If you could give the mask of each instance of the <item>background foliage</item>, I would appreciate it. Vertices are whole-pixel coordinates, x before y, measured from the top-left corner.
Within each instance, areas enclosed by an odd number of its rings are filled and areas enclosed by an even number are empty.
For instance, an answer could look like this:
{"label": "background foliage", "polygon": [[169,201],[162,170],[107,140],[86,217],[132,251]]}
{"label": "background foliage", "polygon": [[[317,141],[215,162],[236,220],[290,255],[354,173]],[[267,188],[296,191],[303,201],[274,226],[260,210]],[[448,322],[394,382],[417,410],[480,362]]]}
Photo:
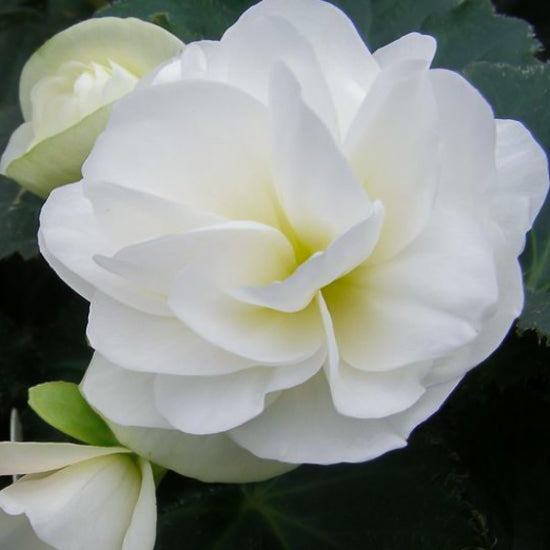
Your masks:
{"label": "background foliage", "polygon": [[[496,354],[469,374],[440,411],[415,431],[408,447],[365,464],[302,468],[266,483],[242,485],[208,485],[169,474],[160,487],[158,549],[254,550],[362,549],[395,550],[547,550],[550,546],[550,452],[550,348],[546,347],[550,330],[550,203],[540,216],[523,257],[528,302],[520,320]],[[37,253],[36,232],[41,201],[1,177],[0,192],[0,435],[6,440],[11,407],[21,410],[26,440],[63,438],[35,418],[26,405],[28,386],[57,379],[79,382],[90,355],[84,336],[88,305],[61,283]],[[352,19],[372,50],[414,29],[431,34],[439,40],[435,65],[458,70],[486,95],[498,117],[522,120],[546,149],[550,152],[550,70],[546,53],[527,22],[497,14],[488,0],[334,0]],[[77,21],[94,16],[136,16],[167,28],[187,42],[202,38],[217,39],[252,0],[122,0],[109,4],[101,0],[0,0],[0,151],[20,119],[16,87],[23,62],[45,39]],[[550,19],[537,0],[495,0],[499,11],[532,19],[543,41],[550,36]]]}

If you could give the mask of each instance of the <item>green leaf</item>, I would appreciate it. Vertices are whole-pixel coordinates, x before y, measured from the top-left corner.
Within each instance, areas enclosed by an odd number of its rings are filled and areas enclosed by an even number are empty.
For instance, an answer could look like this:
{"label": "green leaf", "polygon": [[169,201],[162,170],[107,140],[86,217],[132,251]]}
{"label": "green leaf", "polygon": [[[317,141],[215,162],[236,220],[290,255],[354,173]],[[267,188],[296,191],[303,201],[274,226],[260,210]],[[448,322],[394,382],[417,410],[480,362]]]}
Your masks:
{"label": "green leaf", "polygon": [[369,463],[326,467],[304,466],[295,471],[263,483],[242,485],[206,485],[169,475],[160,487],[159,500],[159,534],[156,550],[169,550],[174,548],[173,540],[185,540],[188,548],[226,550],[270,549],[362,550],[366,549],[451,550],[474,547],[477,542],[476,534],[470,525],[471,514],[452,494],[448,487],[453,481],[449,476],[449,458],[443,450],[426,437],[416,437],[408,449],[394,452]]}
{"label": "green leaf", "polygon": [[433,15],[424,22],[421,28],[422,32],[432,35],[437,39],[438,47],[433,66],[458,70],[475,61],[487,61],[522,66],[536,63],[534,56],[540,49],[540,43],[536,40],[532,29],[525,21],[496,14],[489,0],[466,0],[449,11]]}
{"label": "green leaf", "polygon": [[241,10],[229,7],[229,3],[221,0],[122,0],[97,11],[96,16],[136,17],[146,21],[158,24],[178,37],[186,43],[203,39],[219,39],[223,33],[236,19]]}
{"label": "green leaf", "polygon": [[[370,0],[370,23],[367,30],[364,22],[359,19],[359,27],[371,50],[375,50],[395,40],[408,33],[415,31],[420,31],[427,18],[434,14],[446,11],[458,4],[460,0]],[[356,23],[357,11],[350,11],[350,15]],[[367,4],[359,0],[358,5]],[[345,3],[351,5],[351,0]],[[350,8],[354,10],[359,10],[359,8]]]}
{"label": "green leaf", "polygon": [[47,423],[64,433],[76,439],[92,445],[105,446],[117,446],[118,442],[105,422],[90,406],[85,400],[76,384],[64,382],[50,382],[29,388],[29,406]]}
{"label": "green leaf", "polygon": [[524,331],[532,330],[536,332],[540,341],[550,346],[550,293],[546,292],[540,292],[528,290],[525,297],[525,305],[522,313],[517,325],[517,328],[521,335]]}
{"label": "green leaf", "polygon": [[18,252],[24,259],[28,259],[38,254],[37,234],[39,213],[43,200],[24,190],[14,182],[0,176],[0,259],[6,258]]}

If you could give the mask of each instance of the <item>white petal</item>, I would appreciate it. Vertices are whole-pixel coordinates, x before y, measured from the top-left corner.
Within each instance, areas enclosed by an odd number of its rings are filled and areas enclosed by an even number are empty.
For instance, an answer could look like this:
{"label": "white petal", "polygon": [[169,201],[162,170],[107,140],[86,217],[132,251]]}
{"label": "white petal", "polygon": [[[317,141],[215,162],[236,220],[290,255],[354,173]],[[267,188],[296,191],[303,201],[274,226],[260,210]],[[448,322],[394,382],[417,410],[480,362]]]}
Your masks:
{"label": "white petal", "polygon": [[253,359],[260,363],[297,363],[311,356],[321,347],[322,335],[318,314],[313,304],[298,313],[285,313],[247,304],[234,298],[232,292],[240,286],[265,284],[286,278],[293,270],[295,265],[292,250],[283,235],[272,228],[249,222],[235,223],[189,233],[189,244],[207,252],[194,257],[193,261],[176,278],[169,300],[170,306],[176,315],[193,330],[208,341],[232,353]]}
{"label": "white petal", "polygon": [[460,379],[452,379],[446,382],[428,387],[422,397],[411,407],[405,411],[401,412],[390,417],[387,420],[388,425],[396,432],[407,438],[415,427],[416,427],[436,412],[455,388]]}
{"label": "white petal", "polygon": [[388,370],[445,356],[471,341],[478,335],[483,325],[494,313],[498,296],[498,289],[491,240],[482,224],[466,214],[440,210],[435,213],[424,233],[406,249],[386,263],[372,265],[368,263],[327,289],[324,294],[331,312],[341,353],[344,360],[352,366],[369,371]]}
{"label": "white petal", "polygon": [[172,470],[182,475],[208,482],[221,482],[242,483],[254,481],[262,481],[294,469],[295,465],[260,459],[234,443],[224,434],[200,436],[192,435],[173,430],[124,427],[110,424],[118,440],[145,458],[154,463]]}
{"label": "white petal", "polygon": [[250,96],[239,90],[219,83],[198,81],[172,83],[138,90],[115,103],[107,129],[99,138],[83,169],[84,179],[92,181],[106,181],[152,194],[232,219],[247,219],[275,225],[277,221],[268,170],[269,161],[267,109]]}
{"label": "white petal", "polygon": [[153,550],[155,542],[156,536],[157,508],[156,510],[156,490],[150,463],[140,458],[138,458],[141,474],[141,487],[129,526],[125,536],[121,550]]}
{"label": "white petal", "polygon": [[362,420],[341,415],[334,408],[328,386],[323,374],[319,374],[306,383],[286,391],[258,417],[228,433],[233,440],[258,456],[278,460],[297,463],[329,464],[339,462],[358,462],[374,458],[390,450],[405,446],[405,440],[388,427],[383,420]]}
{"label": "white petal", "polygon": [[319,295],[318,300],[326,333],[328,346],[328,355],[325,365],[325,371],[329,385],[335,409],[342,415],[360,418],[382,418],[402,411],[412,406],[425,393],[425,388],[421,383],[421,379],[428,369],[425,365],[420,368],[413,366],[408,366],[404,369],[396,370],[389,372],[377,373],[360,371],[341,361],[338,350],[332,322],[329,311],[323,298]]}
{"label": "white petal", "polygon": [[154,398],[154,381],[156,375],[128,371],[111,363],[99,354],[95,352],[81,385],[81,390],[87,401],[109,419],[120,424],[153,427],[170,427],[169,423],[160,415],[156,408]]}
{"label": "white petal", "polygon": [[88,181],[83,183],[84,194],[91,202],[95,217],[102,231],[108,235],[109,241],[120,247],[127,246],[167,235],[180,233],[197,228],[222,223],[223,219],[212,214],[196,210],[191,207],[166,200],[151,194],[108,183],[96,181]]}
{"label": "white petal", "polygon": [[91,305],[87,330],[90,345],[110,361],[126,369],[144,372],[185,375],[202,375],[225,374],[253,366],[254,362],[227,352],[206,341],[194,333],[176,318],[165,317],[148,314],[126,306],[99,292],[94,295]]}
{"label": "white petal", "polygon": [[0,475],[40,473],[62,468],[69,465],[96,457],[128,452],[118,447],[98,447],[66,443],[42,443],[20,442],[0,442]]}
{"label": "white petal", "polygon": [[374,54],[374,58],[381,67],[385,69],[396,63],[406,60],[421,60],[425,62],[426,67],[430,66],[435,55],[437,45],[436,41],[432,36],[419,34],[414,32],[406,35],[377,50]]}
{"label": "white petal", "polygon": [[439,122],[440,146],[439,155],[441,164],[440,185],[437,199],[440,204],[449,204],[456,208],[462,206],[472,212],[486,205],[487,198],[482,195],[496,183],[495,156],[495,122],[491,108],[478,91],[456,72],[438,69],[429,71],[428,75],[437,104]]}
{"label": "white petal", "polygon": [[366,260],[376,245],[383,217],[383,206],[379,203],[374,203],[371,215],[365,220],[359,223],[334,240],[325,251],[316,253],[298,267],[294,273],[285,281],[277,282],[261,287],[242,287],[233,295],[246,302],[287,312],[298,311],[306,307],[317,291],[350,271]]}
{"label": "white petal", "polygon": [[323,249],[335,238],[366,218],[372,210],[372,206],[359,182],[355,179],[347,162],[326,127],[302,100],[299,84],[285,66],[280,64],[273,69],[270,91],[271,120],[272,126],[274,184],[283,210],[289,221],[298,243],[310,253]]}
{"label": "white petal", "polygon": [[[348,17],[336,7],[327,2],[304,0],[268,0],[257,4],[245,12],[233,29],[265,16],[275,16],[283,18],[308,40],[312,47],[331,92],[336,107],[341,128],[345,131],[378,71],[377,65]],[[278,48],[284,48],[284,43]]]}
{"label": "white petal", "polygon": [[483,361],[498,347],[510,329],[514,320],[520,315],[524,303],[522,270],[515,254],[509,251],[509,242],[499,230],[495,231],[496,271],[498,277],[499,301],[493,316],[485,322],[477,338],[468,345],[449,356],[436,361],[432,370],[424,381],[428,384],[438,384],[463,375],[469,370]]}
{"label": "white petal", "polygon": [[298,365],[257,367],[225,375],[196,377],[184,376],[158,376],[155,381],[155,392],[157,408],[174,427],[184,432],[200,435],[222,432],[235,427],[262,413],[268,400],[276,397],[275,392],[300,384],[314,375],[323,362],[325,354],[322,350],[310,358]]}
{"label": "white petal", "polygon": [[380,260],[392,256],[416,238],[428,222],[438,187],[438,125],[436,105],[424,62],[409,60],[395,65],[380,73],[363,103],[346,139],[346,145],[351,165],[372,200],[381,200],[385,209],[385,221],[379,244],[373,254]]}
{"label": "white petal", "polygon": [[26,516],[22,515],[17,515],[13,516],[5,513],[0,508],[0,547],[4,550],[56,550],[39,539],[32,528]]}
{"label": "white petal", "polygon": [[133,510],[140,490],[141,475],[133,459],[122,455],[96,458],[75,464],[49,475],[32,476],[23,478],[0,493],[0,506],[12,514],[25,513],[38,536],[51,546],[65,550],[120,550],[131,519]]}
{"label": "white petal", "polygon": [[99,225],[90,201],[84,196],[82,183],[76,183],[53,191],[43,207],[40,216],[39,240],[41,252],[50,265],[65,282],[89,301],[93,295],[96,287],[128,304],[133,305],[145,311],[161,314],[167,314],[166,304],[159,296],[135,285],[131,285],[99,266],[93,259],[95,254],[104,254],[110,256],[116,252],[117,247]]}
{"label": "white petal", "polygon": [[496,165],[498,176],[498,186],[494,189],[488,190],[489,198],[492,203],[492,210],[506,238],[514,252],[519,254],[523,249],[525,239],[524,235],[530,228],[543,203],[547,193],[549,180],[548,169],[548,161],[544,151],[529,132],[520,122],[509,120],[497,120]]}
{"label": "white petal", "polygon": [[221,41],[227,67],[227,78],[229,83],[252,94],[264,103],[268,103],[269,82],[273,67],[283,63],[289,67],[301,85],[306,102],[336,137],[340,134],[333,102],[324,76],[319,66],[312,46],[302,34],[290,23],[280,16],[247,17],[246,13],[235,25],[227,30]]}

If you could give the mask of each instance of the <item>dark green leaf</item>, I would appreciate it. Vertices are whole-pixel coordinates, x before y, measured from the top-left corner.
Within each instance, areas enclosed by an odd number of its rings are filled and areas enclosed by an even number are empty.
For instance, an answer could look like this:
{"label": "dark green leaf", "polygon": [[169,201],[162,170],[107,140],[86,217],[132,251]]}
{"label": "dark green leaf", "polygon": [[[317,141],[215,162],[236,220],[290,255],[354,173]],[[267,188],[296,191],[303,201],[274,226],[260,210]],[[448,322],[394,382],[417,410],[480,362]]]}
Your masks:
{"label": "dark green leaf", "polygon": [[493,8],[488,0],[466,0],[450,11],[433,15],[423,23],[421,30],[437,39],[438,45],[434,66],[458,70],[475,61],[484,61],[504,63],[512,65],[530,65],[536,62],[534,55],[540,48],[539,42],[535,39],[531,27],[523,20],[496,15]]}
{"label": "dark green leaf", "polygon": [[105,422],[90,406],[82,396],[77,385],[73,383],[58,381],[41,384],[29,389],[29,406],[47,423],[58,430],[78,440],[92,445],[103,446],[117,446],[118,442]]}
{"label": "dark green leaf", "polygon": [[97,11],[96,16],[138,17],[143,20],[159,24],[180,38],[186,43],[202,39],[219,39],[223,33],[236,19],[240,12],[229,7],[227,3],[220,0],[122,0]]}
{"label": "dark green leaf", "polygon": [[526,292],[524,309],[518,323],[517,327],[520,333],[528,330],[532,330],[536,332],[540,340],[550,345],[550,310],[550,293],[530,290]]}
{"label": "dark green leaf", "polygon": [[405,450],[397,451],[367,464],[324,467],[305,467],[265,483],[236,486],[228,485],[207,485],[177,479],[171,475],[161,484],[158,550],[174,549],[173,540],[185,540],[188,547],[204,550],[294,549],[349,550],[359,549],[456,550],[475,547],[478,537],[470,525],[471,513],[452,493],[450,486],[454,484],[451,460],[444,450],[424,436],[419,436]]}
{"label": "dark green leaf", "polygon": [[[420,31],[427,18],[434,14],[446,11],[458,4],[460,0],[370,0],[371,7],[370,24],[365,37],[368,45],[373,51],[385,45],[410,32]],[[356,16],[357,12],[350,11],[351,16]],[[359,21],[360,28],[364,27],[363,23]],[[351,6],[352,2],[348,0],[346,4]],[[357,4],[367,3],[361,0]],[[357,11],[358,8],[351,8]]]}
{"label": "dark green leaf", "polygon": [[14,182],[0,176],[0,259],[5,258],[17,252],[26,260],[38,254],[37,232],[38,228],[38,219],[43,200],[24,190]]}

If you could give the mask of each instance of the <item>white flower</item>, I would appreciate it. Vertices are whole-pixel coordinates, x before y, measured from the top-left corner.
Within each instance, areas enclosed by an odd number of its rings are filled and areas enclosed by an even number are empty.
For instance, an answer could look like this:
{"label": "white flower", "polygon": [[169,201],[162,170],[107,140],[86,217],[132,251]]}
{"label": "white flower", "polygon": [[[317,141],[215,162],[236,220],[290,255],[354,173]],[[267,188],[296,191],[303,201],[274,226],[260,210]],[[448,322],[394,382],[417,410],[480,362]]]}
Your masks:
{"label": "white flower", "polygon": [[179,52],[184,46],[177,38],[158,26],[132,18],[126,19],[107,17],[81,22],[59,33],[44,44],[28,61],[23,69],[20,82],[20,102],[25,122],[13,133],[0,164],[2,172],[37,194],[44,196],[54,187],[80,179],[81,165],[89,153],[97,136],[106,124],[112,103],[132,90],[142,76]]}
{"label": "white flower", "polygon": [[0,443],[0,475],[28,474],[0,492],[0,547],[5,550],[153,550],[156,532],[156,514],[155,487],[149,463],[130,454],[128,450],[121,448],[109,448],[57,443]]}
{"label": "white flower", "polygon": [[[157,462],[201,479],[243,479],[228,463],[257,457],[295,464],[363,461],[404,445],[412,429],[437,410],[465,373],[486,358],[499,344],[523,306],[522,277],[517,258],[549,185],[544,153],[520,122],[497,120],[482,96],[457,73],[429,69],[437,45],[432,37],[410,34],[371,55],[346,16],[332,5],[316,0],[265,0],[247,11],[219,42],[196,42],[116,105],[109,123],[83,168],[83,181],[53,192],[42,211],[40,237],[42,253],[61,277],[91,302],[88,335],[96,353],[81,387],[90,403],[116,424],[117,438]],[[248,478],[268,476],[250,461],[245,471]]]}

